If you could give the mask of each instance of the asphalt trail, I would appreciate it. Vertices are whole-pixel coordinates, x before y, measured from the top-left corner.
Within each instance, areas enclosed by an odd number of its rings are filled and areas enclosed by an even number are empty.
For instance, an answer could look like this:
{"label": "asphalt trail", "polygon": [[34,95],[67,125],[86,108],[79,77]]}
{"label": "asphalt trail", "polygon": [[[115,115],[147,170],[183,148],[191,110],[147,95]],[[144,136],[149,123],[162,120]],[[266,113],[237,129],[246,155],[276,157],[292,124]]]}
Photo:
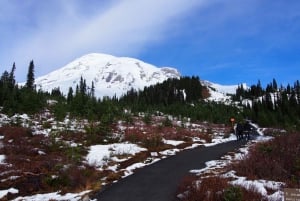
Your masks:
{"label": "asphalt trail", "polygon": [[175,201],[176,190],[183,177],[189,174],[189,170],[196,169],[200,169],[204,168],[207,161],[219,159],[227,153],[235,150],[245,143],[238,141],[231,141],[226,143],[222,143],[211,147],[200,147],[193,149],[183,151],[153,164],[137,170],[134,174],[119,181],[107,187],[102,191],[96,194],[95,200],[104,201]]}

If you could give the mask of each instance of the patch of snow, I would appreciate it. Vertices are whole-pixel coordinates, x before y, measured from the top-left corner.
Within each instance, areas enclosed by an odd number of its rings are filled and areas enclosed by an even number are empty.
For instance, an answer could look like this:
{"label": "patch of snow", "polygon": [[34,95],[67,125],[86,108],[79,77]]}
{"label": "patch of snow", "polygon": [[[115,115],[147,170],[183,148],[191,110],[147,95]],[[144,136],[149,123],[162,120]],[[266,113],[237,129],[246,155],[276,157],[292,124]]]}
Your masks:
{"label": "patch of snow", "polygon": [[5,155],[0,155],[0,164],[3,164],[5,159]]}
{"label": "patch of snow", "polygon": [[95,145],[90,147],[90,150],[86,158],[88,162],[88,164],[93,165],[97,167],[101,167],[106,164],[106,161],[110,159],[112,156],[117,155],[121,155],[128,154],[133,155],[137,153],[142,151],[146,151],[146,149],[144,148],[139,147],[138,145],[134,144],[114,143],[116,144],[106,145]]}
{"label": "patch of snow", "polygon": [[11,189],[4,190],[0,190],[0,199],[4,197],[9,193],[16,194],[20,192],[18,190],[14,188],[9,188]]}
{"label": "patch of snow", "polygon": [[[236,180],[230,182],[231,184],[241,186],[249,190],[254,190],[264,196],[268,196],[268,190],[266,189],[270,189],[278,193],[276,194],[272,194],[271,197],[275,196],[273,195],[280,196],[281,196],[281,193],[276,191],[280,191],[280,189],[282,189],[285,184],[286,183],[273,181],[261,180],[248,180],[244,177],[237,177],[233,172],[230,176],[232,177],[230,178],[236,178]],[[283,200],[283,197],[282,198]]]}
{"label": "patch of snow", "polygon": [[[207,100],[209,101],[222,102],[226,104],[230,104],[231,103],[231,99],[230,95],[235,94],[238,87],[238,85],[222,85],[203,80],[204,81],[201,81],[204,86],[208,86],[207,87],[209,90],[210,96]],[[243,87],[247,88],[246,86]]]}
{"label": "patch of snow", "polygon": [[152,152],[150,153],[152,157],[158,157],[158,153],[156,152]]}
{"label": "patch of snow", "polygon": [[171,145],[176,146],[180,144],[184,143],[184,141],[168,140],[163,139],[163,143]]}
{"label": "patch of snow", "polygon": [[127,167],[125,173],[126,174],[122,177],[126,177],[132,174],[134,173],[132,172],[136,169],[141,168],[147,165],[144,163],[139,162],[139,163],[132,164],[132,165]]}
{"label": "patch of snow", "polygon": [[169,156],[174,155],[181,150],[177,149],[170,149],[168,150],[167,150],[159,152],[162,156],[163,155]]}
{"label": "patch of snow", "polygon": [[46,153],[40,150],[38,152],[39,155],[46,155]]}
{"label": "patch of snow", "polygon": [[68,200],[69,201],[78,201],[82,200],[82,197],[91,191],[84,191],[82,192],[77,194],[73,193],[69,193],[62,195],[58,192],[57,192],[42,194],[32,195],[34,196],[19,197],[13,200],[16,201],[25,201],[23,200],[30,201],[47,201],[51,200],[62,201]]}
{"label": "patch of snow", "polygon": [[226,142],[236,140],[236,136],[233,134],[232,134],[227,138],[222,137],[224,136],[217,136],[216,138],[212,139],[212,142],[210,143],[206,143],[203,145],[207,147],[212,146],[217,145],[217,144]]}

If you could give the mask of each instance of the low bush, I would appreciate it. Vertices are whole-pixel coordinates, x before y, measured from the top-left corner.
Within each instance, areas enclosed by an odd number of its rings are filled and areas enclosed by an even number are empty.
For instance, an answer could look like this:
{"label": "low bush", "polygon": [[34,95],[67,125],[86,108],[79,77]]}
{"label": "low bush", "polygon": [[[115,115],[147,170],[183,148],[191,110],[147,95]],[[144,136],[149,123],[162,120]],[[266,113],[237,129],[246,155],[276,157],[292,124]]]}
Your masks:
{"label": "low bush", "polygon": [[226,178],[214,177],[208,177],[200,180],[191,180],[189,177],[186,181],[185,179],[185,184],[186,188],[182,188],[180,189],[184,196],[179,200],[183,201],[211,201],[222,200],[223,194],[223,190],[229,187],[228,181]]}
{"label": "low bush", "polygon": [[76,192],[89,189],[92,185],[100,180],[99,172],[95,170],[95,168],[84,163],[83,156],[87,153],[86,149],[81,146],[70,146],[68,142],[56,138],[61,137],[61,134],[59,134],[48,137],[44,135],[32,135],[28,129],[17,127],[0,127],[0,132],[4,137],[3,147],[1,149],[1,154],[5,154],[5,164],[0,165],[1,174],[0,175],[0,189],[7,189],[11,187],[15,187],[19,190],[19,194],[11,195],[12,196],[23,196],[30,195],[34,193],[51,192],[59,190],[65,192]]}
{"label": "low bush", "polygon": [[229,186],[231,187],[226,188],[223,194],[223,197],[224,201],[243,201],[243,196],[241,188],[237,186]]}
{"label": "low bush", "polygon": [[269,141],[256,144],[249,152],[245,159],[236,164],[234,164],[232,168],[236,171],[238,175],[245,176],[252,179],[264,179],[283,182],[287,183],[289,187],[299,187],[300,185],[299,180],[300,182],[300,133],[292,133],[278,136]]}

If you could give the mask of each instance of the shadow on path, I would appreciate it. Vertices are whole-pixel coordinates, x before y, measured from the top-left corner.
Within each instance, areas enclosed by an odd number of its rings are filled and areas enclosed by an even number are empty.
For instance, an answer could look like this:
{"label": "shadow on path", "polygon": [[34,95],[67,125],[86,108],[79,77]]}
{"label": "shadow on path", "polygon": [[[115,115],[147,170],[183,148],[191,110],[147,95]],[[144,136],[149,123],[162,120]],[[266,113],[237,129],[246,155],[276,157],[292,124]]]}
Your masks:
{"label": "shadow on path", "polygon": [[181,151],[174,156],[169,157],[153,164],[137,170],[134,174],[119,181],[107,187],[102,191],[98,193],[94,199],[101,201],[174,201],[175,199],[177,188],[182,178],[188,174],[191,169],[201,169],[206,167],[205,162],[218,159],[227,153],[235,150],[241,146],[245,142],[237,141],[231,141],[226,143],[222,143],[211,147],[200,147],[193,149]]}

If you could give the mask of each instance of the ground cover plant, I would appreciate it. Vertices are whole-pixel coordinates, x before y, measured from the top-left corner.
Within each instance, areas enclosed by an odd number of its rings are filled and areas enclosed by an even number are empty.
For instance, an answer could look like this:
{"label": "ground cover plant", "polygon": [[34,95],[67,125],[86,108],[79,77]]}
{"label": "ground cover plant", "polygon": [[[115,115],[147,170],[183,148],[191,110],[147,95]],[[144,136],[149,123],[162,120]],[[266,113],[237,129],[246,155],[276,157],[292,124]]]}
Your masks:
{"label": "ground cover plant", "polygon": [[[278,182],[278,183],[282,192],[284,188],[300,188],[300,182],[299,154],[300,148],[300,133],[284,133],[273,138],[267,141],[257,142],[251,145],[247,152],[247,154],[237,160],[232,161],[223,167],[215,169],[206,173],[202,173],[198,175],[188,176],[184,178],[178,189],[178,193],[180,200],[185,201],[189,200],[198,201],[202,200],[206,201],[215,200],[269,200],[268,196],[276,191],[271,186],[266,188],[266,192],[259,192],[254,181],[261,181],[267,183],[269,181],[272,183]],[[242,181],[238,182],[234,182],[238,177],[242,177],[245,184],[244,186]],[[279,196],[276,198],[271,198],[271,200],[280,200],[283,198]]]}
{"label": "ground cover plant", "polygon": [[[61,122],[55,120],[49,110],[42,114],[29,116],[24,114],[11,117],[2,114],[1,119],[3,120],[0,129],[0,191],[12,188],[17,189],[18,193],[8,193],[3,199],[12,199],[19,196],[25,196],[43,193],[59,192],[63,194],[69,192],[77,193],[89,190],[91,194],[101,189],[103,185],[107,185],[118,180],[135,170],[127,170],[127,168],[141,163],[146,165],[191,146],[197,144],[210,143],[219,133],[223,139],[228,128],[224,125],[211,124],[204,122],[191,123],[188,119],[183,123],[174,117],[161,114],[148,116],[146,122],[144,114],[137,115],[131,114],[126,116],[134,121],[116,120],[105,129],[101,122],[76,119],[66,119]],[[86,158],[92,146],[107,146],[109,153],[102,158],[103,164],[89,163]],[[116,147],[122,144],[132,143],[138,145],[143,151],[131,154]]]}
{"label": "ground cover plant", "polygon": [[59,190],[65,192],[81,191],[92,188],[91,185],[99,179],[99,173],[95,172],[93,167],[81,162],[80,157],[87,151],[82,147],[76,147],[72,148],[61,141],[52,141],[44,135],[32,135],[31,130],[26,128],[5,126],[5,127],[0,128],[0,133],[4,136],[3,141],[3,145],[0,153],[5,155],[5,163],[0,165],[1,169],[0,180],[1,180],[0,189],[15,188],[19,189],[19,195],[28,195],[39,192],[50,192]]}
{"label": "ground cover plant", "polygon": [[252,179],[264,179],[276,181],[280,181],[286,183],[286,187],[293,188],[300,188],[300,133],[290,133],[288,134],[280,135],[269,141],[257,143],[256,145],[249,150],[249,154],[245,158],[245,159],[236,164],[232,166],[238,175],[245,176]]}

